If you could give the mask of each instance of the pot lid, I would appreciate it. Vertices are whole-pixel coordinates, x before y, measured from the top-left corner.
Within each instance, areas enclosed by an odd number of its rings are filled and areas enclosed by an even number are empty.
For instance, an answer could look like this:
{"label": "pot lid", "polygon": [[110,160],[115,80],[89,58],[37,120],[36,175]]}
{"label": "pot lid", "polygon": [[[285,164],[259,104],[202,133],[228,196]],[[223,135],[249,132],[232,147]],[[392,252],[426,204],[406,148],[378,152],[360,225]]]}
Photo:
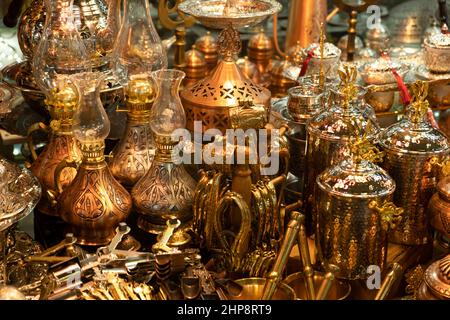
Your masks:
{"label": "pot lid", "polygon": [[307,125],[309,133],[314,133],[327,140],[340,140],[347,139],[354,134],[354,128],[356,127],[361,128],[362,133],[368,131],[371,136],[375,136],[379,131],[379,126],[375,119],[366,113],[363,113],[359,106],[350,106],[350,108],[346,110],[337,105],[334,105],[329,108],[314,116],[310,120]]}
{"label": "pot lid", "polygon": [[428,37],[425,40],[425,44],[429,45],[430,46],[442,48],[450,48],[450,34],[446,25],[442,28],[441,32],[437,32],[432,34]]}
{"label": "pot lid", "polygon": [[380,22],[373,27],[369,29],[366,33],[366,37],[367,41],[371,42],[372,41],[384,41],[390,38],[390,33],[386,25]]}
{"label": "pot lid", "polygon": [[412,86],[413,94],[413,101],[408,107],[405,118],[387,128],[380,136],[380,144],[383,148],[402,153],[417,154],[423,155],[449,152],[450,147],[449,142],[444,133],[432,126],[428,119],[427,114],[429,106],[426,96],[428,95],[428,83],[420,81],[416,81]]}
{"label": "pot lid", "polygon": [[193,45],[191,50],[190,50],[186,52],[185,61],[187,67],[193,68],[197,68],[206,67],[206,62],[203,54],[198,50],[197,49],[195,45]]}
{"label": "pot lid", "polygon": [[259,50],[263,51],[268,50],[273,50],[273,44],[271,38],[270,38],[264,33],[264,29],[261,29],[258,33],[250,38],[249,42],[248,47],[255,50]]}
{"label": "pot lid", "polygon": [[327,169],[317,177],[317,183],[320,188],[328,193],[346,197],[359,197],[363,198],[384,196],[393,193],[395,189],[395,182],[384,169],[369,161],[363,160],[356,165],[351,159],[346,159],[338,164]]}
{"label": "pot lid", "polygon": [[[327,41],[324,45],[324,58],[331,58],[340,57],[341,53],[341,50],[333,44],[328,42]],[[313,43],[307,47],[305,51],[305,54],[311,51],[312,50],[313,57],[317,58],[321,58],[320,45],[319,43]]]}
{"label": "pot lid", "polygon": [[410,121],[410,119],[406,118],[397,123],[392,125],[382,132],[380,138],[380,143],[383,148],[403,153],[424,154],[449,152],[449,143],[444,133],[432,127],[431,123],[425,122],[418,124],[416,124]]}
{"label": "pot lid", "polygon": [[438,296],[443,298],[450,299],[450,254],[443,258],[433,263],[426,269],[424,277],[425,282],[430,289]]}
{"label": "pot lid", "polygon": [[197,39],[195,43],[196,47],[202,52],[213,53],[217,52],[218,48],[218,45],[216,39],[212,36],[210,31],[206,31],[208,32],[203,36]]}

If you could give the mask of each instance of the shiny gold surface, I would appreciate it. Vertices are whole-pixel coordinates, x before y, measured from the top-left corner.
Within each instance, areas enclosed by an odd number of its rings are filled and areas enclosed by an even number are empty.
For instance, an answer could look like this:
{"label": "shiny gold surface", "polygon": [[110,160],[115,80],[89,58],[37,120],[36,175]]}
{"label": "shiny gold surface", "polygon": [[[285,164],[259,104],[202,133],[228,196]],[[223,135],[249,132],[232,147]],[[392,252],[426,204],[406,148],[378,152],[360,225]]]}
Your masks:
{"label": "shiny gold surface", "polygon": [[115,229],[119,223],[125,221],[131,211],[132,202],[130,196],[123,186],[115,180],[104,159],[103,153],[104,149],[104,143],[98,144],[85,144],[80,147],[83,155],[82,162],[74,179],[71,184],[66,187],[58,198],[58,213],[64,221],[68,223],[77,239],[77,243],[84,245],[95,246],[108,244],[114,235]]}
{"label": "shiny gold surface", "polygon": [[312,43],[319,41],[320,27],[321,23],[325,22],[327,14],[327,1],[323,0],[296,0],[290,2],[288,22],[288,28],[286,32],[286,41],[285,46],[286,50],[297,43],[304,48],[305,48]]}
{"label": "shiny gold surface", "polygon": [[[308,296],[306,288],[304,276],[302,272],[298,272],[290,275],[283,280],[283,282],[294,290],[296,295],[297,299],[302,300],[313,300]],[[326,296],[325,300],[343,300],[347,299],[351,292],[351,287],[349,283],[339,280],[334,281],[327,296]],[[319,272],[314,272],[313,281],[314,287],[317,291],[323,282],[324,278],[324,274]]]}
{"label": "shiny gold surface", "polygon": [[272,40],[265,33],[263,28],[258,33],[250,38],[248,45],[248,54],[249,60],[255,63],[260,75],[262,83],[265,83],[270,81],[268,73],[270,66],[271,60],[274,53],[274,48]]}
{"label": "shiny gold surface", "polygon": [[[244,288],[239,296],[228,295],[228,299],[233,300],[261,300],[262,295],[265,284],[267,280],[264,278],[246,278],[240,279],[235,281]],[[288,286],[282,283],[278,287],[271,300],[295,300],[295,294],[293,290]]]}
{"label": "shiny gold surface", "polygon": [[230,107],[237,106],[239,100],[245,100],[252,99],[255,104],[262,104],[269,108],[270,106],[270,92],[266,89],[257,85],[245,77],[245,76],[236,64],[233,57],[240,52],[241,45],[237,31],[231,28],[227,28],[221,32],[219,41],[220,45],[220,50],[223,56],[214,69],[208,76],[191,87],[184,89],[180,94],[183,105],[185,109],[187,120],[187,129],[194,131],[194,121],[202,121],[203,132],[211,128],[219,129],[224,133],[229,126],[229,111]]}
{"label": "shiny gold surface", "polygon": [[191,86],[206,76],[208,71],[208,66],[205,57],[203,53],[199,51],[195,45],[193,45],[191,50],[186,52],[184,72],[186,73],[186,77],[183,81],[185,87]]}
{"label": "shiny gold surface", "polygon": [[[30,169],[35,176],[39,179],[43,188],[43,195],[36,209],[48,215],[58,215],[56,208],[56,198],[58,194],[55,182],[53,177],[56,169],[59,163],[65,160],[75,162],[81,161],[81,153],[79,146],[72,133],[72,119],[77,103],[77,96],[71,87],[67,87],[58,92],[54,92],[47,100],[47,107],[52,118],[49,129],[42,123],[30,127],[28,131],[28,144],[34,161],[31,165]],[[37,130],[42,130],[49,131],[49,142],[39,156],[36,154],[32,136]],[[75,176],[74,170],[66,169],[61,172],[61,184],[66,186],[72,181]]]}
{"label": "shiny gold surface", "polygon": [[174,164],[171,159],[171,154],[174,144],[169,137],[155,136],[156,148],[156,153],[151,166],[143,178],[136,183],[131,192],[134,206],[139,215],[138,226],[145,231],[152,233],[160,233],[165,227],[167,219],[179,219],[182,224],[181,228],[188,227],[192,220],[192,202],[194,197],[195,181],[187,172],[182,164]]}
{"label": "shiny gold surface", "polygon": [[201,37],[196,40],[195,44],[199,51],[203,54],[205,59],[208,66],[209,71],[213,70],[216,65],[218,61],[218,44],[216,39],[212,35],[210,31],[207,31],[205,35]]}
{"label": "shiny gold surface", "polygon": [[146,78],[138,78],[130,80],[125,90],[127,111],[128,112],[127,123],[124,135],[112,152],[112,158],[109,162],[109,166],[114,177],[127,188],[131,188],[148,170],[151,164],[155,150],[153,139],[153,135],[150,126],[150,112],[155,96],[155,89],[151,81]]}

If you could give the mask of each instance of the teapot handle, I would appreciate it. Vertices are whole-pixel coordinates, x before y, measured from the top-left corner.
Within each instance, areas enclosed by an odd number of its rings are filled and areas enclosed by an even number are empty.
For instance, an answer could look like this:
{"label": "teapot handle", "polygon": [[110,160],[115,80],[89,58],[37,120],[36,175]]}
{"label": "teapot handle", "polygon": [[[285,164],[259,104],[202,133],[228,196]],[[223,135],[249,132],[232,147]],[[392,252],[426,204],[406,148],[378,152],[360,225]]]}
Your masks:
{"label": "teapot handle", "polygon": [[37,159],[38,156],[35,149],[35,145],[33,139],[33,133],[37,131],[42,131],[40,130],[47,132],[49,131],[49,127],[44,124],[45,123],[40,122],[39,123],[35,123],[29,127],[28,131],[27,132],[27,143],[29,150],[30,150],[33,161]]}
{"label": "teapot handle", "polygon": [[55,169],[54,174],[54,185],[55,183],[57,193],[60,194],[63,192],[63,187],[61,181],[61,177],[62,171],[66,168],[70,167],[73,168],[78,171],[79,165],[76,161],[66,160],[64,160],[59,163]]}

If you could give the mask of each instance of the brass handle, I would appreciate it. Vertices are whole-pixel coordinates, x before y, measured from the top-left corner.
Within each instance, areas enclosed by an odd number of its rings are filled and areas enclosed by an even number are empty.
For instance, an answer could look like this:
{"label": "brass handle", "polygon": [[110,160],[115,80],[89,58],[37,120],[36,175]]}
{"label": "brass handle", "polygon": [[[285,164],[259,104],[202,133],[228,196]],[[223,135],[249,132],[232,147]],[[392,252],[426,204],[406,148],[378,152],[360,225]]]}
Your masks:
{"label": "brass handle", "polygon": [[430,163],[432,166],[436,166],[440,168],[441,172],[443,177],[450,175],[450,156],[446,156],[441,160],[439,160],[439,157],[435,156],[430,159]]}
{"label": "brass handle", "polygon": [[61,181],[61,174],[64,169],[70,167],[76,169],[74,170],[78,170],[79,165],[76,161],[64,160],[59,163],[55,169],[54,174],[54,183],[56,187],[58,194],[61,194],[63,191],[63,189]]}
{"label": "brass handle", "polygon": [[402,268],[400,264],[398,263],[394,263],[391,270],[389,272],[386,276],[386,277],[383,281],[381,287],[377,293],[375,300],[383,300],[387,297],[395,283],[401,275],[402,273]]}
{"label": "brass handle", "polygon": [[386,200],[380,205],[377,200],[373,200],[368,205],[369,209],[375,210],[380,213],[383,224],[383,228],[386,230],[390,228],[392,229],[396,228],[396,227],[401,220],[404,209],[400,207],[398,207],[392,202]]}
{"label": "brass handle", "polygon": [[294,245],[299,228],[299,223],[302,217],[299,213],[294,211],[291,216],[291,219],[288,224],[286,232],[284,236],[282,244],[279,252],[277,256],[271,272],[270,272],[263,291],[262,300],[270,300],[275,292],[278,285],[281,281],[283,271],[285,267],[290,253]]}
{"label": "brass handle", "polygon": [[311,261],[308,242],[306,233],[305,222],[305,216],[301,213],[299,222],[298,241],[297,239],[301,260],[302,260],[305,285],[307,289],[307,296],[309,300],[315,300],[314,276],[314,271],[311,265]]}
{"label": "brass handle", "polygon": [[34,132],[42,130],[47,132],[50,130],[49,129],[44,123],[40,122],[39,123],[35,123],[29,127],[28,131],[27,132],[27,143],[29,150],[30,150],[33,161],[37,159],[38,156],[36,152],[34,143],[32,135]]}
{"label": "brass handle", "polygon": [[316,296],[316,300],[325,300],[329,293],[333,283],[335,280],[335,274],[339,271],[339,267],[330,264],[328,267],[329,271],[325,274],[324,279],[318,291]]}
{"label": "brass handle", "polygon": [[236,204],[241,214],[241,223],[239,231],[234,240],[232,245],[229,249],[231,254],[231,262],[235,270],[239,269],[241,261],[247,252],[248,244],[251,233],[251,213],[249,208],[241,195],[231,191],[227,191],[224,196],[220,201],[217,208],[214,223],[214,229],[219,238],[221,246],[227,251],[227,244],[222,231],[221,217],[225,213],[227,208],[233,203]]}

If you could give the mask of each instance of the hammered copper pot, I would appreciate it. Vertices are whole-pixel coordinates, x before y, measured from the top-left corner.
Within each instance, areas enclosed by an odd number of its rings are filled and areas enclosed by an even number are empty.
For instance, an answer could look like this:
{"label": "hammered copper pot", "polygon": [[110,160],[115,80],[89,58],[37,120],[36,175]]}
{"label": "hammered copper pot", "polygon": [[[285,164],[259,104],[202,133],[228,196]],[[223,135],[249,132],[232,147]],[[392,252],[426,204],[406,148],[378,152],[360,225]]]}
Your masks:
{"label": "hammered copper pot", "polygon": [[450,150],[450,143],[444,134],[431,126],[425,118],[416,123],[408,117],[384,130],[380,136],[380,143],[386,154],[383,165],[396,182],[397,186],[394,196],[394,203],[405,209],[405,215],[396,230],[390,234],[390,241],[400,244],[409,245],[418,245],[427,243],[431,240],[431,236],[427,211],[428,204],[435,190],[439,173],[439,168],[435,163],[442,162]]}
{"label": "hammered copper pot", "polygon": [[436,187],[437,191],[432,197],[429,203],[428,212],[429,217],[431,226],[439,233],[444,237],[450,238],[450,176],[447,176],[438,183]]}
{"label": "hammered copper pot", "polygon": [[[336,277],[349,280],[366,279],[369,275],[368,268],[372,265],[378,265],[382,271],[385,266],[387,259],[387,245],[389,224],[385,222],[394,217],[387,217],[382,208],[390,204],[395,188],[395,183],[388,173],[373,163],[363,160],[360,164],[348,159],[343,161],[338,164],[327,169],[317,177],[317,185],[315,193],[317,216],[317,224],[315,237],[319,254],[319,259],[326,264],[333,264],[339,267]],[[393,206],[391,210],[397,210]]]}

